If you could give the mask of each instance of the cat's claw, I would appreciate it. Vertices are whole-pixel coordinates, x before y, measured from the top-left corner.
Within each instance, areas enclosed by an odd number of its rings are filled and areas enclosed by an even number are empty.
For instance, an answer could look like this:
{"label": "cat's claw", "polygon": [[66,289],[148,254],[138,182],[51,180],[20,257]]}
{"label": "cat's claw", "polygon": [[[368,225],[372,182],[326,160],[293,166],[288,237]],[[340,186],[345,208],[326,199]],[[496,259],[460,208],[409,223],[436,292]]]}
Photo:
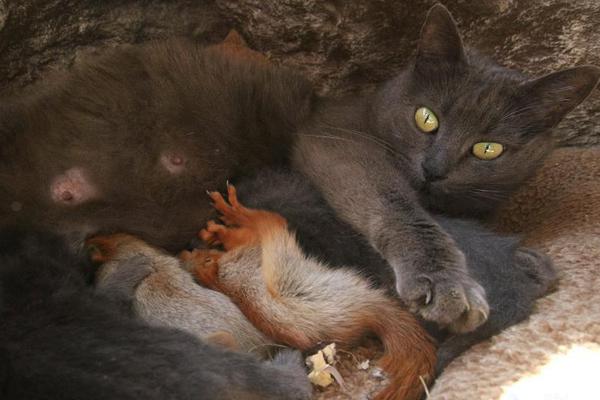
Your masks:
{"label": "cat's claw", "polygon": [[429,305],[431,302],[432,297],[432,293],[430,289],[429,291],[427,291],[425,302],[425,305]]}
{"label": "cat's claw", "polygon": [[401,276],[397,284],[397,290],[401,297],[412,311],[420,315],[426,320],[435,322],[455,333],[465,333],[474,330],[487,320],[489,313],[489,306],[487,302],[484,289],[465,271],[453,269],[445,269],[434,272],[418,275],[414,278]]}

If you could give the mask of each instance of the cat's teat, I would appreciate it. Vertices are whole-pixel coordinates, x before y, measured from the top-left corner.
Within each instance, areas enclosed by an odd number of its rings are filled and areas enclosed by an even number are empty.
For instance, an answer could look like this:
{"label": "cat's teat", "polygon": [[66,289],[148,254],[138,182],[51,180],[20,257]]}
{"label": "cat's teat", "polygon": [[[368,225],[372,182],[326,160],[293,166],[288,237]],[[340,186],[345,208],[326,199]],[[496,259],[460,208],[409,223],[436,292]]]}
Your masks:
{"label": "cat's teat", "polygon": [[51,198],[56,204],[60,204],[68,206],[75,206],[86,202],[98,196],[99,192],[89,177],[87,172],[82,167],[73,167],[54,178],[50,186],[50,192]]}
{"label": "cat's teat", "polygon": [[178,175],[182,173],[186,168],[186,158],[182,153],[178,152],[172,152],[168,151],[170,152],[165,152],[160,155],[159,161],[162,167],[167,170],[170,174],[174,175]]}

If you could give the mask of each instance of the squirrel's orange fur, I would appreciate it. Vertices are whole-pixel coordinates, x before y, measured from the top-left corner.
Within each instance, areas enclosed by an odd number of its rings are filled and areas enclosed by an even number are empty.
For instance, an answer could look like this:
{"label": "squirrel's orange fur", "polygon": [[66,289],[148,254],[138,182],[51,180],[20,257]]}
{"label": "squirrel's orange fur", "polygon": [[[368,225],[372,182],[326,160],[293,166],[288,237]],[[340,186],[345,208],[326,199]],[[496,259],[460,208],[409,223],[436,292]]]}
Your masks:
{"label": "squirrel's orange fur", "polygon": [[252,62],[260,64],[268,64],[269,62],[267,58],[263,53],[250,49],[244,39],[237,31],[232,29],[224,39],[222,42],[211,46],[214,49],[216,49],[229,57],[248,62]]}
{"label": "squirrel's orange fur", "polygon": [[185,260],[194,262],[194,275],[203,284],[223,292],[232,298],[251,322],[274,340],[305,351],[324,341],[333,341],[347,345],[355,343],[368,333],[375,333],[383,342],[385,354],[379,363],[389,376],[391,384],[376,396],[376,400],[417,400],[423,395],[424,388],[421,378],[427,383],[432,378],[435,364],[435,345],[413,316],[382,290],[373,288],[365,279],[346,269],[330,269],[316,260],[306,256],[299,247],[294,236],[287,228],[287,222],[281,215],[267,211],[248,209],[238,202],[234,186],[228,185],[229,205],[217,191],[210,194],[225,226],[211,221],[199,235],[206,243],[222,245],[226,251],[218,256],[200,249],[184,255]]}

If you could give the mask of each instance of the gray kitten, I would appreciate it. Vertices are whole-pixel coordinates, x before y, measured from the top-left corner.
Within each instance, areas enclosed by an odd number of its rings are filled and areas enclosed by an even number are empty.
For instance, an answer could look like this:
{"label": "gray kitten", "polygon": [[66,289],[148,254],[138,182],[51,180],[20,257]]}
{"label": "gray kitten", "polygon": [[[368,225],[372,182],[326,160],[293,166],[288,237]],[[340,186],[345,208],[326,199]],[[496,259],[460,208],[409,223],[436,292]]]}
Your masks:
{"label": "gray kitten", "polygon": [[[600,69],[592,66],[582,66],[531,79],[518,72],[501,67],[474,53],[465,52],[454,21],[445,7],[437,5],[430,10],[423,27],[416,57],[399,76],[384,85],[374,95],[337,101],[324,101],[310,123],[301,130],[294,156],[294,166],[309,177],[344,221],[366,237],[369,242],[393,267],[396,277],[396,288],[401,298],[426,320],[433,321],[458,333],[471,331],[487,320],[489,308],[484,289],[467,268],[464,254],[454,240],[431,214],[436,213],[458,217],[484,217],[492,213],[496,206],[533,173],[552,149],[551,129],[570,111],[588,96],[600,79]],[[536,259],[548,262],[543,256],[533,253]]]}

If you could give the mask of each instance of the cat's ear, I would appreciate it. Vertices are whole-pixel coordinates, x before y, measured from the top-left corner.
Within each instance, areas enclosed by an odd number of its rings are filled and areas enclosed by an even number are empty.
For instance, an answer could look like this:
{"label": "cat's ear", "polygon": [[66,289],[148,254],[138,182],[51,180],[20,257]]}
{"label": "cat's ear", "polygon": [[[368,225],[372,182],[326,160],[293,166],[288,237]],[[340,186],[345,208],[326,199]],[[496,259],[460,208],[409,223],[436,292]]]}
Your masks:
{"label": "cat's ear", "polygon": [[600,79],[600,68],[593,66],[580,66],[552,73],[539,78],[524,82],[519,89],[519,107],[528,110],[535,120],[532,125],[537,130],[550,129],[559,123],[563,117],[588,97],[588,96],[597,85]]}
{"label": "cat's ear", "polygon": [[450,64],[460,64],[465,62],[465,55],[462,41],[455,22],[449,11],[442,5],[438,3],[431,8],[428,13],[424,24],[421,30],[420,38],[417,51],[416,64],[416,70],[438,65],[441,63]]}

